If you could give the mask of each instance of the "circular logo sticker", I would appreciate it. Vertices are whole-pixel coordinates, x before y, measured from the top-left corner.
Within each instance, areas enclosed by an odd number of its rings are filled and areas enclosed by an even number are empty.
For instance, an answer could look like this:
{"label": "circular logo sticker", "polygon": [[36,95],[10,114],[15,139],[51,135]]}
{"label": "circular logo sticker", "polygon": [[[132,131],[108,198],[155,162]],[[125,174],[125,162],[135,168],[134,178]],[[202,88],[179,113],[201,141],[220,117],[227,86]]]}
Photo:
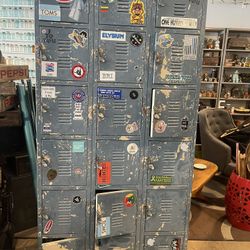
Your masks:
{"label": "circular logo sticker", "polygon": [[73,198],[73,202],[76,204],[79,204],[81,201],[81,197],[79,196],[77,196]]}
{"label": "circular logo sticker", "polygon": [[143,43],[143,38],[141,34],[135,33],[131,35],[130,40],[132,45],[138,47]]}
{"label": "circular logo sticker", "polygon": [[80,90],[76,90],[72,93],[72,97],[74,101],[78,102],[82,102],[84,100],[85,96],[85,95],[84,91]]}
{"label": "circular logo sticker", "polygon": [[167,125],[162,119],[161,121],[157,121],[155,125],[155,129],[156,133],[160,133],[158,134],[164,133],[167,127]]}
{"label": "circular logo sticker", "polygon": [[72,68],[72,74],[73,78],[78,80],[84,78],[87,72],[83,65],[77,64],[79,65],[74,65]]}
{"label": "circular logo sticker", "polygon": [[123,200],[125,206],[129,208],[134,206],[136,203],[136,196],[134,194],[130,193],[131,194],[127,194],[124,198],[124,202]]}
{"label": "circular logo sticker", "polygon": [[130,98],[134,100],[138,98],[139,95],[137,91],[134,90],[130,92]]}
{"label": "circular logo sticker", "polygon": [[43,234],[48,234],[51,230],[53,226],[54,223],[53,220],[47,220],[49,221],[45,224],[43,232],[45,233]]}
{"label": "circular logo sticker", "polygon": [[158,39],[158,43],[161,48],[169,48],[171,47],[174,40],[171,36],[170,34],[164,34],[160,35]]}
{"label": "circular logo sticker", "polygon": [[132,155],[136,154],[137,153],[139,149],[137,145],[138,144],[132,143],[130,143],[127,147],[127,152]]}
{"label": "circular logo sticker", "polygon": [[75,167],[74,172],[76,175],[81,175],[83,173],[81,168],[76,168]]}

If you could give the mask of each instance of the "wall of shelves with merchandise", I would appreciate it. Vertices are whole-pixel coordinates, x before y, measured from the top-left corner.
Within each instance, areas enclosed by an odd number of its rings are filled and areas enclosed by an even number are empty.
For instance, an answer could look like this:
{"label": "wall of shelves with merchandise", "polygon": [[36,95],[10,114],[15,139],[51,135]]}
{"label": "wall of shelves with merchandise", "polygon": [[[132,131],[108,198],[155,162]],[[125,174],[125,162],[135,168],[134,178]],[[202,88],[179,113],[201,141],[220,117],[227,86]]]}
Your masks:
{"label": "wall of shelves with merchandise", "polygon": [[30,73],[30,77],[33,83],[35,83],[35,55],[34,51],[35,37],[34,31],[35,27],[34,22],[34,0],[0,0],[0,49],[2,53],[6,60],[6,63],[16,65],[20,64],[29,66]]}
{"label": "wall of shelves with merchandise", "polygon": [[203,53],[203,61],[201,85],[200,102],[201,106],[218,107],[225,107],[229,109],[235,120],[243,120],[250,116],[250,30],[222,29],[207,29]]}

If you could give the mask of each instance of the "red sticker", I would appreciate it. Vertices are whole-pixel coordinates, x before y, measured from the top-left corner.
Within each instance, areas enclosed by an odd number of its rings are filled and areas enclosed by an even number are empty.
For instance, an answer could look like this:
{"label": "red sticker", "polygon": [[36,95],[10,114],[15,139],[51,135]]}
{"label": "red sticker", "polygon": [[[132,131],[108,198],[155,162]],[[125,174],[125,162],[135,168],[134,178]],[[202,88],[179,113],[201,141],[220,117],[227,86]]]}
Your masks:
{"label": "red sticker", "polygon": [[53,220],[49,220],[46,224],[44,228],[44,234],[48,234],[51,230],[53,226],[54,223]]}
{"label": "red sticker", "polygon": [[80,64],[76,64],[78,65],[74,65],[72,68],[71,75],[72,73],[73,78],[78,80],[84,78],[87,72],[84,66]]}
{"label": "red sticker", "polygon": [[123,202],[125,206],[129,208],[134,206],[136,203],[136,196],[132,193],[128,194],[124,197],[124,198]]}
{"label": "red sticker", "polygon": [[75,168],[74,171],[76,175],[82,175],[83,172],[81,168]]}
{"label": "red sticker", "polygon": [[97,174],[97,184],[100,185],[107,185],[111,184],[111,162],[100,162],[98,163]]}

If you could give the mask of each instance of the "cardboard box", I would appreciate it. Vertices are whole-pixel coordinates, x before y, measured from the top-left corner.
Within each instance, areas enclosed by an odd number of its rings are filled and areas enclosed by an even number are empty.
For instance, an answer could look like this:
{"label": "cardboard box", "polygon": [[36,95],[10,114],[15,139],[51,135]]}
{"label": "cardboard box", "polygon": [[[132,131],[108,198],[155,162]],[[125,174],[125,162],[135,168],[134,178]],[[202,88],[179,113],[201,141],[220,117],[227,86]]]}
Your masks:
{"label": "cardboard box", "polygon": [[22,65],[0,65],[0,82],[3,82],[15,80],[19,80],[28,79],[29,77],[29,73],[28,66]]}
{"label": "cardboard box", "polygon": [[3,112],[8,110],[16,106],[17,104],[17,97],[13,95],[14,96],[0,96],[0,112]]}
{"label": "cardboard box", "polygon": [[16,87],[14,82],[4,82],[6,83],[1,83],[0,86],[0,95],[8,96],[11,95],[16,95]]}

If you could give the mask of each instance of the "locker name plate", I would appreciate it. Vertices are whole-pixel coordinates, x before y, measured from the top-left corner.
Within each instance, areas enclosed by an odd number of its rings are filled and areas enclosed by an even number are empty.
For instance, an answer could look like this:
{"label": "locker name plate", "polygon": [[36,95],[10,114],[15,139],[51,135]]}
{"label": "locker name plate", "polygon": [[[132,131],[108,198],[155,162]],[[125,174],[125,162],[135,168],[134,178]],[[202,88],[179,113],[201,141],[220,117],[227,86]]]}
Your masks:
{"label": "locker name plate", "polygon": [[168,17],[161,17],[161,27],[181,28],[190,29],[197,29],[198,24],[198,20],[194,18],[186,18]]}
{"label": "locker name plate", "polygon": [[172,184],[172,177],[170,176],[162,176],[152,175],[150,180],[150,184],[153,185],[168,185]]}

